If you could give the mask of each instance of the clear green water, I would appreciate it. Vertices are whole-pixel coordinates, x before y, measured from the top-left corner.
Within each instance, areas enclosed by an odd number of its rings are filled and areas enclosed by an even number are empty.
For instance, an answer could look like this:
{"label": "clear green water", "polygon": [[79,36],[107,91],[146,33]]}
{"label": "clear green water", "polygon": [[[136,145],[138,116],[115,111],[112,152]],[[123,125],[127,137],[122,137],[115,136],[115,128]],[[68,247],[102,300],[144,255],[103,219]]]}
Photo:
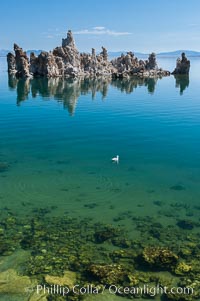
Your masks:
{"label": "clear green water", "polygon": [[[76,215],[93,216],[98,219],[111,220],[117,212],[129,210],[136,210],[138,214],[156,214],[157,208],[152,201],[159,200],[166,204],[177,201],[189,204],[198,204],[200,195],[199,183],[200,179],[199,169],[200,165],[200,112],[199,97],[200,87],[197,79],[193,73],[188,87],[180,96],[180,89],[175,86],[175,80],[173,76],[159,80],[155,83],[151,80],[144,82],[114,82],[110,84],[105,81],[90,82],[86,81],[65,82],[55,79],[50,80],[40,79],[27,83],[20,81],[12,88],[8,86],[6,72],[1,72],[0,115],[0,158],[2,162],[8,162],[9,168],[7,172],[1,173],[0,192],[2,206],[12,207],[22,212],[25,210],[22,202],[26,201],[36,206],[44,206],[56,204],[59,211],[67,210]],[[110,158],[118,153],[120,157],[120,165],[112,164]],[[169,188],[175,185],[183,185],[185,189],[178,192]],[[98,207],[93,210],[83,206],[90,203],[97,203]],[[109,209],[110,205],[116,207],[113,211]],[[139,209],[138,204],[145,205]],[[194,63],[199,65],[200,61]]]}
{"label": "clear green water", "polygon": [[[188,213],[192,220],[198,222],[199,216],[195,208],[199,205],[200,193],[200,92],[199,77],[200,59],[191,59],[192,64],[190,79],[169,77],[156,80],[111,81],[106,79],[93,81],[86,80],[64,81],[57,79],[38,79],[27,81],[8,79],[4,59],[1,59],[0,88],[0,162],[8,164],[8,169],[0,173],[0,206],[2,210],[11,209],[18,214],[26,214],[34,208],[44,208],[56,205],[53,214],[58,216],[67,213],[74,217],[87,217],[102,222],[125,225],[131,237],[139,235],[133,227],[132,220],[124,218],[119,221],[118,216],[130,211],[134,216],[143,217],[148,216],[164,225],[175,225],[178,218],[187,218]],[[172,70],[174,65],[174,60],[160,60],[160,65]],[[121,157],[119,164],[113,164],[110,159],[117,154]],[[189,210],[178,210],[187,205]]]}

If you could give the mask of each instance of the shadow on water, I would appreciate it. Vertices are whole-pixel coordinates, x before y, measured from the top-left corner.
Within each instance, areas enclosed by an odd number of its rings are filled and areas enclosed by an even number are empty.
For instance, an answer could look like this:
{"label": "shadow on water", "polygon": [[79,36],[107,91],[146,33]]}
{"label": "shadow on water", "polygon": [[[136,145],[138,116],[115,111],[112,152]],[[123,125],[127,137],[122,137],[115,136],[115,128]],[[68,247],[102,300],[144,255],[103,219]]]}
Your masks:
{"label": "shadow on water", "polygon": [[[121,79],[113,79],[109,77],[95,78],[92,79],[88,78],[66,79],[56,78],[49,78],[20,79],[16,79],[15,77],[9,76],[8,81],[8,85],[11,90],[17,90],[17,105],[20,105],[21,102],[27,100],[31,93],[32,98],[36,98],[38,94],[45,99],[53,98],[59,102],[62,102],[65,109],[67,109],[70,115],[74,114],[77,101],[81,95],[91,94],[91,98],[94,99],[97,93],[101,94],[103,100],[107,97],[109,86],[116,88],[122,92],[128,94],[133,93],[136,88],[142,86],[146,87],[149,94],[154,94],[156,87],[157,82],[161,78],[140,78],[136,77]],[[180,87],[180,94],[182,95],[184,90],[189,86],[189,76],[180,76],[176,75],[175,77],[176,83],[176,87]]]}

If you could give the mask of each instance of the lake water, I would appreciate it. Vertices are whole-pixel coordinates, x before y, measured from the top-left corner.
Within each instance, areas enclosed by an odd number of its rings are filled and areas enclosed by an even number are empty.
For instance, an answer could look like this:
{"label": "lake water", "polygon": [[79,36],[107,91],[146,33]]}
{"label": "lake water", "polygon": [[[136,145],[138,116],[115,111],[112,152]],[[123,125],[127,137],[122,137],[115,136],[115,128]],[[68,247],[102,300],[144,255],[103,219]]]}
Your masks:
{"label": "lake water", "polygon": [[[100,223],[114,227],[121,226],[127,233],[129,239],[145,245],[158,244],[174,248],[181,234],[184,240],[189,235],[193,235],[193,243],[197,242],[199,225],[200,173],[200,72],[200,59],[191,58],[191,77],[176,77],[172,76],[160,79],[140,79],[122,80],[98,79],[94,80],[84,79],[70,80],[52,79],[16,80],[7,76],[5,59],[1,57],[0,66],[0,205],[2,216],[33,217],[39,210],[41,219],[48,219],[69,216],[78,222],[86,218],[91,223]],[[164,234],[158,237],[148,232],[154,223],[160,223],[157,232],[160,227],[169,231],[180,231],[174,237],[165,239]],[[175,59],[159,59],[159,65],[172,71],[175,64]],[[118,154],[120,158],[119,164],[112,163],[111,158]],[[190,262],[191,258],[186,256],[186,262]],[[107,240],[102,245],[109,244]]]}

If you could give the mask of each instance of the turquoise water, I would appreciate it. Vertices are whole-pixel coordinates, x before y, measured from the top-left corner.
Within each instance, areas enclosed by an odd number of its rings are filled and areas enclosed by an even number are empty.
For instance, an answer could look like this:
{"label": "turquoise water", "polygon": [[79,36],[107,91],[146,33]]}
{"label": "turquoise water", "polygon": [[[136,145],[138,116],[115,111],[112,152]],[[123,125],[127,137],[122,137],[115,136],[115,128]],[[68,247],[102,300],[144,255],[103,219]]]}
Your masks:
{"label": "turquoise water", "polygon": [[[67,210],[74,214],[95,216],[100,219],[112,220],[113,214],[109,208],[112,204],[115,208],[115,213],[122,211],[137,209],[138,214],[147,212],[153,215],[156,208],[152,203],[156,200],[160,200],[166,204],[177,201],[189,204],[198,204],[200,193],[199,183],[200,179],[199,171],[200,163],[200,114],[199,97],[200,87],[195,72],[191,76],[182,94],[173,76],[157,80],[113,82],[109,83],[109,80],[93,81],[85,80],[70,81],[39,79],[28,82],[20,81],[16,82],[11,80],[9,88],[6,72],[1,72],[0,113],[0,155],[1,161],[9,164],[8,171],[1,174],[0,189],[2,204],[20,211],[24,210],[22,203],[25,200],[36,207],[56,204],[59,211]],[[112,164],[110,158],[118,154],[120,158],[120,165]],[[97,202],[96,210],[91,210],[83,205]],[[185,190],[177,191],[169,188],[175,185],[183,185]],[[194,64],[199,66],[200,61],[196,60]],[[138,204],[145,205],[139,209]]]}
{"label": "turquoise water", "polygon": [[[200,59],[191,59],[191,78],[170,76],[162,79],[131,80],[113,81],[109,79],[87,80],[81,79],[75,80],[47,79],[22,80],[8,79],[5,62],[2,57],[0,68],[0,160],[2,168],[0,175],[0,209],[11,210],[17,214],[26,214],[35,208],[54,208],[53,214],[59,216],[66,213],[73,217],[88,218],[106,223],[124,225],[132,238],[141,235],[133,226],[132,219],[127,218],[128,214],[137,217],[147,217],[164,225],[176,225],[178,218],[189,218],[195,222],[199,221],[198,210],[200,195],[200,93],[199,77]],[[160,65],[170,70],[174,68],[174,59],[159,60]],[[121,156],[119,164],[112,164],[111,158],[117,155]]]}

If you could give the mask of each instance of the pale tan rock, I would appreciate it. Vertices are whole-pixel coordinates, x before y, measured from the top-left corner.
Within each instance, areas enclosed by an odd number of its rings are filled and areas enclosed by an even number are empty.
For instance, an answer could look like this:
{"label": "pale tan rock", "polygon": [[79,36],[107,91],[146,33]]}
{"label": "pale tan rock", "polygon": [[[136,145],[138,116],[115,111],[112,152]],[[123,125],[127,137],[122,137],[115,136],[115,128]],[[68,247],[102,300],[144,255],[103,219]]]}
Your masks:
{"label": "pale tan rock", "polygon": [[29,297],[28,301],[47,301],[47,297],[46,294],[42,293],[38,294],[39,293],[35,292]]}
{"label": "pale tan rock", "polygon": [[0,295],[1,293],[16,294],[23,294],[27,293],[27,288],[34,286],[31,280],[28,276],[22,276],[18,275],[16,271],[13,269],[9,269],[5,271],[0,273]]}
{"label": "pale tan rock", "polygon": [[68,286],[70,288],[72,288],[76,283],[76,273],[71,271],[65,271],[63,276],[59,277],[60,276],[55,276],[47,275],[45,276],[45,280],[48,284],[53,285]]}

